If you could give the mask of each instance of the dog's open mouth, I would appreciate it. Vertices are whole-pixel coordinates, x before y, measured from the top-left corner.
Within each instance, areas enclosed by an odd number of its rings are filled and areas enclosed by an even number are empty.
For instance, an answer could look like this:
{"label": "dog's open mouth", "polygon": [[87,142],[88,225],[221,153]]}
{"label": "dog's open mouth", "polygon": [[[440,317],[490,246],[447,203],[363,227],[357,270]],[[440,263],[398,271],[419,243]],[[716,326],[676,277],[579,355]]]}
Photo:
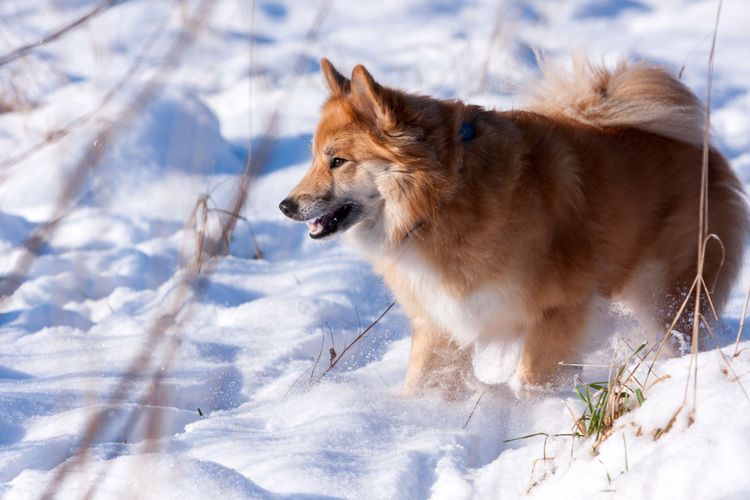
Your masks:
{"label": "dog's open mouth", "polygon": [[341,230],[347,229],[356,222],[357,216],[360,211],[359,206],[353,203],[345,203],[334,210],[308,222],[310,238],[319,239],[333,234]]}

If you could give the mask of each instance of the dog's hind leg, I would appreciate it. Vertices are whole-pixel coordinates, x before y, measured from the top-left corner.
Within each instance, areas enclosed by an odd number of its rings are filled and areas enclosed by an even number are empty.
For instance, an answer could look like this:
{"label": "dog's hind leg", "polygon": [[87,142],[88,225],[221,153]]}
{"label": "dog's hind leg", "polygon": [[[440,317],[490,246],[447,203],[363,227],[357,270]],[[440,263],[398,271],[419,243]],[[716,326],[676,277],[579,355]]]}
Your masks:
{"label": "dog's hind leg", "polygon": [[590,312],[590,303],[586,301],[581,303],[550,308],[542,312],[527,332],[517,374],[517,376],[523,384],[536,385],[543,385],[554,381],[560,374],[560,361],[570,362],[577,361],[575,348],[586,326]]}
{"label": "dog's hind leg", "polygon": [[423,317],[412,318],[412,342],[410,358],[406,377],[405,388],[407,394],[412,395],[420,394],[435,389],[440,391],[451,399],[459,398],[465,395],[470,383],[474,379],[472,362],[473,354],[473,347],[462,348],[446,334],[442,332],[427,319]]}

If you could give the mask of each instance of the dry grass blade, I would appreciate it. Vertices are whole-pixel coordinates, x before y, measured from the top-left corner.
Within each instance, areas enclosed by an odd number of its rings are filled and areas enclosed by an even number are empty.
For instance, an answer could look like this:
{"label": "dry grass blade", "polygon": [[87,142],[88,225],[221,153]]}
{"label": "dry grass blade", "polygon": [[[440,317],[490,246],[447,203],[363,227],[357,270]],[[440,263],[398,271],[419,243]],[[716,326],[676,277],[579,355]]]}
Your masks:
{"label": "dry grass blade", "polygon": [[325,333],[323,333],[321,341],[321,344],[319,352],[312,369],[310,375],[309,384],[312,385],[314,381],[314,377],[315,371],[319,363],[320,359],[322,356],[323,351],[325,343]]}
{"label": "dry grass blade", "polygon": [[[255,233],[249,220],[241,215],[234,213],[228,211],[223,209],[217,208],[213,208],[209,210],[227,215],[234,218],[241,220],[247,224],[254,252],[254,258],[257,260],[263,259],[263,253],[257,240]],[[229,244],[229,240],[224,240],[225,246],[228,250]],[[221,236],[226,237],[226,232]]]}
{"label": "dry grass blade", "polygon": [[[228,208],[216,210],[225,216],[224,220],[220,222],[221,234],[212,240],[205,243],[206,251],[211,258],[225,254],[228,249],[228,244],[234,231],[238,219],[244,219],[240,214],[246,203],[250,186],[263,166],[267,164],[274,150],[276,133],[283,109],[277,105],[268,120],[267,125],[256,148],[249,143],[247,159],[233,199]],[[330,9],[331,0],[323,0],[310,27],[306,33],[305,40],[309,43],[315,40],[320,29]],[[283,104],[290,102],[296,84],[305,67],[306,61],[304,54],[300,54],[295,62],[292,74],[293,80],[286,88],[284,95],[279,102]],[[253,242],[257,258],[261,258],[262,254],[253,234]]]}
{"label": "dry grass blade", "polygon": [[479,396],[465,422],[462,427],[462,429],[466,429],[469,423],[480,403],[482,399],[486,392],[487,391],[483,391]]}
{"label": "dry grass blade", "polygon": [[361,331],[359,335],[341,351],[336,358],[332,360],[326,370],[323,371],[316,380],[318,382],[339,363],[346,353],[359,341],[376,325],[380,322],[385,315],[393,308],[396,302],[392,301],[388,306],[365,330]]}
{"label": "dry grass blade", "polygon": [[544,432],[538,432],[530,434],[514,438],[507,439],[502,441],[503,443],[507,443],[526,439],[539,436],[544,436],[545,438],[556,437],[582,437],[576,433],[563,433],[551,434]]}
{"label": "dry grass blade", "polygon": [[693,405],[689,421],[692,422],[697,402],[698,353],[701,318],[701,303],[702,291],[705,287],[703,275],[703,268],[705,260],[705,242],[709,236],[708,229],[708,170],[710,147],[710,127],[711,103],[716,41],[723,0],[719,0],[717,10],[708,64],[708,68],[704,124],[699,212],[699,225],[697,265],[697,284],[695,293],[691,345],[691,358],[690,369],[683,404],[687,401],[688,388],[692,378],[693,392]]}
{"label": "dry grass blade", "polygon": [[[653,354],[649,368],[644,381],[644,385],[646,385],[655,365],[656,361],[659,359],[664,347],[669,340],[676,326],[686,309],[694,289],[698,281],[698,277],[696,277],[687,292],[679,308],[661,339],[646,353],[646,357]],[[654,354],[654,349],[656,350]]]}
{"label": "dry grass blade", "polygon": [[[702,302],[704,300],[715,318],[719,319],[711,297],[712,290],[707,285],[704,278],[704,267],[707,245],[710,240],[717,240],[722,250],[722,265],[724,256],[724,246],[717,236],[709,233],[708,220],[708,169],[710,150],[710,121],[712,88],[716,42],[723,1],[719,0],[717,8],[708,63],[706,98],[704,116],[700,191],[699,195],[697,249],[696,262],[696,276],[672,322],[657,347],[644,382],[645,387],[654,366],[666,342],[669,338],[679,320],[686,311],[687,304],[693,299],[691,342],[691,355],[683,400],[667,424],[663,428],[658,430],[655,437],[659,437],[670,430],[678,415],[687,403],[692,384],[692,408],[687,421],[693,423],[697,400],[698,354],[701,326],[703,324],[710,328],[709,323],[704,316]],[[749,288],[735,346],[739,342],[747,306],[747,301],[750,297]],[[653,348],[646,355],[652,354]]]}
{"label": "dry grass blade", "polygon": [[38,40],[20,47],[5,55],[0,57],[0,66],[5,65],[17,59],[26,55],[35,49],[43,45],[53,42],[68,33],[83,25],[95,17],[101,14],[110,8],[119,4],[123,3],[128,0],[106,0],[82,16],[50,33],[47,34]]}
{"label": "dry grass blade", "polygon": [[739,386],[744,395],[748,402],[750,402],[750,396],[746,390],[739,377],[734,369],[731,364],[731,360],[727,358],[721,349],[718,350],[721,356],[728,369],[733,374],[734,380]]}
{"label": "dry grass blade", "polygon": [[530,473],[529,484],[526,493],[528,494],[546,478],[551,473],[555,471],[546,471],[538,480],[534,480],[536,473],[536,469],[539,464],[543,464],[549,461],[554,461],[557,457],[549,457],[547,451],[547,446],[548,442],[551,438],[562,437],[568,437],[573,438],[571,441],[571,452],[570,457],[571,463],[573,458],[573,446],[577,438],[582,438],[581,434],[577,432],[569,433],[561,433],[551,434],[542,431],[514,438],[505,439],[501,443],[508,443],[540,436],[544,436],[543,447],[543,454],[542,458],[533,460]]}
{"label": "dry grass blade", "polygon": [[738,329],[736,340],[734,346],[733,357],[738,356],[739,352],[739,346],[746,316],[748,308],[748,304],[750,301],[750,284],[749,282],[747,289]]}
{"label": "dry grass blade", "polygon": [[[213,213],[221,213],[225,211],[213,207],[213,200],[209,194],[202,194],[198,198],[183,227],[183,236],[180,254],[180,269],[185,269],[194,274],[200,274],[204,264],[209,260],[228,251],[230,235],[222,230],[219,231],[221,238],[217,238],[211,234],[217,232],[210,224],[209,215]],[[220,229],[222,226],[223,220],[217,216],[214,220]],[[192,245],[188,244],[190,240],[187,236],[192,234]],[[189,249],[192,248],[192,255]]]}

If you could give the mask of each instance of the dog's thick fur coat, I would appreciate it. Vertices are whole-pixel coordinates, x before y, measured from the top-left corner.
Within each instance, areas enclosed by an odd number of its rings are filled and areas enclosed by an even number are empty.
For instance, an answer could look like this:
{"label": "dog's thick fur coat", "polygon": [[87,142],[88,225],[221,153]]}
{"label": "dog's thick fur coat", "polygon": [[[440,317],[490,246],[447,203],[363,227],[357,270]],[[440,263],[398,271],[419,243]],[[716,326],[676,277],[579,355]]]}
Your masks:
{"label": "dog's thick fur coat", "polygon": [[[313,166],[280,207],[295,220],[310,220],[313,238],[346,231],[346,238],[365,253],[393,291],[411,321],[413,342],[406,387],[415,392],[435,386],[455,394],[470,376],[473,345],[522,335],[524,344],[518,375],[524,383],[539,384],[553,380],[560,361],[570,361],[597,296],[625,300],[658,330],[671,320],[696,276],[703,126],[702,105],[690,90],[664,70],[643,64],[618,66],[614,71],[581,63],[569,74],[548,69],[527,110],[496,112],[455,101],[438,100],[380,86],[362,66],[355,67],[349,80],[324,59],[321,66],[330,93],[313,141]],[[725,159],[712,147],[708,167],[709,231],[719,238],[708,242],[704,270],[714,306],[720,311],[739,268],[749,222],[741,186]],[[471,124],[473,136],[460,138],[461,124]]]}

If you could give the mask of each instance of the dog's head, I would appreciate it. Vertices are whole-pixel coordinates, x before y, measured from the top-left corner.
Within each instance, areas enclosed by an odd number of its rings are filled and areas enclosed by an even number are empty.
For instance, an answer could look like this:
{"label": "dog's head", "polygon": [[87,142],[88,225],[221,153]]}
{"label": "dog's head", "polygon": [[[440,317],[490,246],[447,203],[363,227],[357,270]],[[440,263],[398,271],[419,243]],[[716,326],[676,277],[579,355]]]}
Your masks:
{"label": "dog's head", "polygon": [[308,222],[310,237],[317,239],[350,230],[356,236],[370,243],[396,245],[412,231],[429,220],[440,205],[439,198],[451,192],[451,173],[455,170],[456,154],[457,104],[409,94],[379,85],[362,65],[355,66],[350,80],[336,70],[327,59],[321,61],[322,72],[331,95],[322,108],[321,117],[312,144],[313,161],[309,171],[279,206],[282,212],[291,219]]}

